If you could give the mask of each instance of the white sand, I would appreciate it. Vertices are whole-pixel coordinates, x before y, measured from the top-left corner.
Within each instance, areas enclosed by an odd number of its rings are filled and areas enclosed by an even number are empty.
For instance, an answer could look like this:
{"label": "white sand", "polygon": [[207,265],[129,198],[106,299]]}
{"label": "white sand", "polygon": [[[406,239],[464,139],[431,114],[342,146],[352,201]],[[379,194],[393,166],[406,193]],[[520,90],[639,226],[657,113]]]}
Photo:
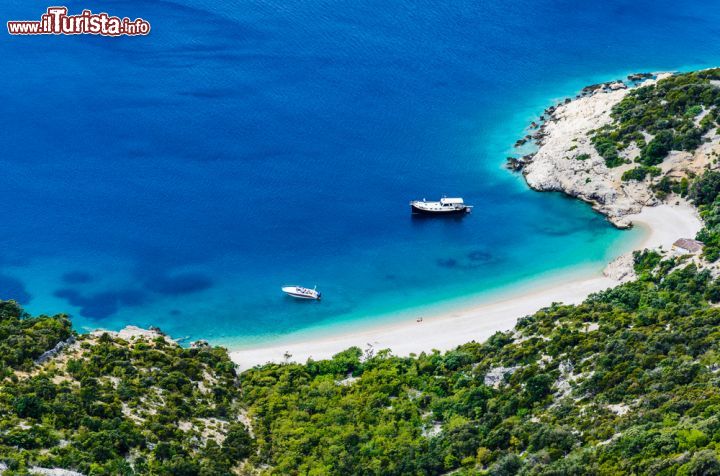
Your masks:
{"label": "white sand", "polygon": [[695,208],[684,200],[677,205],[669,205],[665,204],[652,207],[644,207],[640,213],[626,216],[634,225],[643,228],[648,233],[637,249],[661,247],[666,250],[670,249],[673,242],[679,238],[695,238],[696,234],[702,227],[702,222]]}
{"label": "white sand", "polygon": [[[238,349],[231,352],[232,359],[243,369],[270,362],[284,362],[286,353],[291,354],[290,361],[304,362],[311,357],[316,360],[327,358],[352,346],[357,346],[364,350],[371,344],[374,350],[389,349],[396,355],[407,355],[435,349],[443,351],[471,341],[482,341],[498,331],[504,331],[513,328],[518,318],[528,315],[555,302],[574,304],[582,302],[588,294],[616,286],[619,282],[598,274],[582,279],[575,278],[557,281],[550,285],[540,282],[518,295],[488,301],[476,306],[423,318],[423,323],[410,320],[398,323],[372,327],[361,331],[257,348]],[[641,213],[629,217],[634,223],[648,232],[637,248],[662,247],[668,250],[676,239],[683,237],[693,238],[702,225],[693,206],[684,203],[678,206],[663,205],[644,208]]]}

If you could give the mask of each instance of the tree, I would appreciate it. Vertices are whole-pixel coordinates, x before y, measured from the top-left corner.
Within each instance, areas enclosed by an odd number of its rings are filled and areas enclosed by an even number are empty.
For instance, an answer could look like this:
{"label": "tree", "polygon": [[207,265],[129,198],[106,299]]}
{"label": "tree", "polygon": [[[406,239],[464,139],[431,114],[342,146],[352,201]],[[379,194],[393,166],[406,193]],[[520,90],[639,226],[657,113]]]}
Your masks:
{"label": "tree", "polygon": [[43,410],[42,401],[33,394],[25,395],[16,398],[13,405],[16,413],[20,418],[31,418],[38,419],[42,416]]}
{"label": "tree", "polygon": [[554,380],[549,374],[538,374],[528,378],[526,385],[526,392],[530,401],[535,402],[540,401],[550,394],[552,385]]}
{"label": "tree", "polygon": [[489,474],[492,476],[513,476],[519,473],[523,465],[521,458],[515,454],[510,453],[504,456],[493,465],[489,470]]}
{"label": "tree", "polygon": [[250,456],[253,450],[253,441],[245,426],[241,424],[237,423],[231,426],[222,445],[222,449],[232,463],[237,463]]}
{"label": "tree", "polygon": [[716,476],[720,475],[720,463],[714,451],[710,450],[703,450],[694,454],[687,466],[687,474],[690,476]]}

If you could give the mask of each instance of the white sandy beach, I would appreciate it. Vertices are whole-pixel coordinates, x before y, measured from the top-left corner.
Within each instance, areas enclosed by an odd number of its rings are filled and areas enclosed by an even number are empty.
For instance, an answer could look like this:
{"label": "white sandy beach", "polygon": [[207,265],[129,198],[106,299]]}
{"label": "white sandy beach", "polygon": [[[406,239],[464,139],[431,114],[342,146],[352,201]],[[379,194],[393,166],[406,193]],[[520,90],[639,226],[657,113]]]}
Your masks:
{"label": "white sandy beach", "polygon": [[[616,286],[619,282],[599,273],[583,279],[558,280],[549,285],[538,282],[536,287],[524,290],[516,296],[506,296],[500,299],[492,300],[467,308],[425,317],[422,322],[409,321],[372,327],[362,331],[256,348],[239,349],[231,352],[232,359],[243,369],[270,362],[285,362],[285,354],[291,354],[290,361],[305,362],[309,357],[317,360],[327,358],[354,345],[365,350],[370,343],[374,350],[389,349],[396,355],[407,355],[435,349],[445,351],[470,341],[482,341],[496,332],[511,329],[519,318],[532,313],[555,302],[574,304],[582,302],[588,294]],[[694,237],[702,225],[693,206],[684,203],[679,205],[661,205],[654,207],[646,207],[638,214],[627,216],[635,225],[643,228],[647,233],[637,249],[661,247],[668,250],[675,240],[682,237]]]}

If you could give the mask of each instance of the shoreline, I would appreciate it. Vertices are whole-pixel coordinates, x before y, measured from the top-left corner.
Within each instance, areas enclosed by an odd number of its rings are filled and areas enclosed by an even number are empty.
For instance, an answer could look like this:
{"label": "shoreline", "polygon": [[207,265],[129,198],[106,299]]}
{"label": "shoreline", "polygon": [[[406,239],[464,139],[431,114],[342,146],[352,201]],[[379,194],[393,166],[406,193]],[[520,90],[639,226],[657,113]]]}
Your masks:
{"label": "shoreline", "polygon": [[[537,121],[530,124],[527,135],[515,143],[518,154],[528,145],[536,145],[536,150],[519,158],[508,158],[508,169],[521,171],[527,186],[535,191],[557,191],[590,204],[595,211],[603,215],[617,228],[638,227],[644,232],[641,241],[633,244],[631,251],[616,257],[604,269],[579,275],[576,269],[569,269],[548,281],[547,276],[539,276],[520,288],[502,290],[477,302],[439,308],[423,314],[422,322],[412,318],[399,322],[371,322],[361,329],[338,329],[317,335],[290,335],[281,342],[260,344],[247,347],[230,347],[230,356],[242,369],[271,362],[304,362],[308,359],[325,359],[354,345],[368,352],[389,349],[395,355],[407,355],[435,350],[447,351],[469,341],[483,341],[496,332],[511,330],[519,318],[533,313],[556,302],[579,304],[590,294],[610,288],[634,278],[632,251],[649,248],[670,250],[674,241],[680,238],[694,238],[702,226],[697,210],[685,200],[679,199],[672,205],[657,201],[644,182],[627,183],[620,178],[640,151],[629,148],[623,157],[627,165],[610,169],[588,138],[593,130],[611,122],[611,109],[634,88],[655,83],[670,73],[644,73],[627,76],[631,84],[618,80],[586,86],[574,99],[567,98],[546,109]],[[398,319],[403,313],[393,313]]]}
{"label": "shoreline", "polygon": [[[463,308],[449,310],[425,317],[422,322],[408,321],[375,325],[357,332],[345,332],[280,344],[264,345],[258,347],[228,350],[231,358],[242,370],[267,363],[294,362],[304,363],[309,358],[316,360],[326,359],[352,346],[360,347],[363,351],[389,349],[395,355],[405,356],[415,353],[450,350],[462,344],[472,341],[483,341],[495,333],[512,329],[519,318],[533,313],[556,302],[568,304],[580,304],[589,294],[619,285],[622,281],[598,274],[579,279],[575,276],[559,279],[551,284],[538,281],[520,291]],[[661,247],[668,250],[676,239],[684,237],[693,237],[702,225],[696,210],[688,203],[682,202],[677,205],[661,205],[643,208],[641,212],[625,217],[645,231],[645,235],[633,250]]]}
{"label": "shoreline", "polygon": [[[673,73],[643,73],[628,76],[629,83],[619,80],[587,86],[573,99],[567,98],[546,109],[537,122],[531,122],[525,137],[516,142],[515,148],[520,154],[527,145],[536,145],[536,150],[519,158],[508,158],[508,169],[521,172],[528,187],[537,191],[557,191],[585,202],[617,228],[637,227],[643,231],[642,240],[633,244],[631,251],[616,257],[603,270],[580,275],[569,270],[549,282],[545,276],[540,276],[521,288],[508,290],[479,302],[426,314],[422,322],[411,319],[402,322],[370,323],[365,328],[312,336],[292,335],[286,341],[230,350],[231,358],[242,368],[282,361],[304,362],[308,359],[325,359],[354,345],[366,351],[389,349],[393,354],[402,356],[435,350],[447,351],[469,341],[483,341],[496,332],[511,330],[519,319],[554,303],[577,304],[585,300],[589,294],[611,288],[634,278],[632,251],[648,248],[669,251],[678,238],[694,238],[703,225],[697,210],[684,199],[673,199],[674,206],[656,199],[645,180],[627,182],[621,176],[639,155],[639,148],[631,147],[622,152],[623,166],[611,168],[599,154],[589,138],[594,130],[612,122],[611,111],[631,90],[640,86],[653,84]],[[708,161],[709,152],[695,160],[701,167]],[[706,142],[716,144],[718,137],[708,135]]]}

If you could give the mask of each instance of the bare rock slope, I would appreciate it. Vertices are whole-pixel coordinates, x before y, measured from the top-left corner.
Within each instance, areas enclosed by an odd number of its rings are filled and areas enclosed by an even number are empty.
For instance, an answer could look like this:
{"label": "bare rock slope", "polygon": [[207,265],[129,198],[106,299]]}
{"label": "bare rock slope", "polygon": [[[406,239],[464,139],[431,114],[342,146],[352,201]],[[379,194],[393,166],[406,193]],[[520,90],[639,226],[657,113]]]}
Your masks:
{"label": "bare rock slope", "polygon": [[[612,122],[611,111],[626,95],[629,89],[625,84],[618,82],[559,105],[551,110],[547,121],[541,128],[538,141],[539,148],[532,159],[522,170],[529,187],[539,191],[559,191],[592,204],[593,208],[604,215],[616,226],[623,228],[632,226],[625,216],[641,212],[643,207],[658,204],[646,184],[637,181],[623,182],[621,176],[632,164],[609,169],[591,142],[592,131]],[[635,148],[628,148],[623,154],[631,161],[639,153]],[[643,85],[651,84],[667,75],[659,75],[657,79],[646,80]]]}

